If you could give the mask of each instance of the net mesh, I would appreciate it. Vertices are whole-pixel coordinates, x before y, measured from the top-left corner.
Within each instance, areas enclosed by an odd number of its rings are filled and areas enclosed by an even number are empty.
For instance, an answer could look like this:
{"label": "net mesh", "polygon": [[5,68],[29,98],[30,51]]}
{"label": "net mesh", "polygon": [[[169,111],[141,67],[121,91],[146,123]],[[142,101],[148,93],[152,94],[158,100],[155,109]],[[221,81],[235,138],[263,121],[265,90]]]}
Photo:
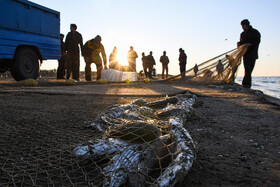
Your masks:
{"label": "net mesh", "polygon": [[[235,49],[229,51],[213,58],[193,67],[185,72],[186,79],[193,83],[216,84],[218,84],[233,83],[235,79],[238,69],[238,68],[241,63],[242,56],[244,55],[248,47],[245,45],[243,45]],[[176,79],[181,78],[181,75],[180,75],[169,78],[168,80],[172,80]]]}
{"label": "net mesh", "polygon": [[[173,186],[185,176],[191,167],[195,157],[195,148],[191,137],[183,126],[186,121],[191,118],[194,112],[193,106],[196,102],[196,96],[187,93],[149,103],[140,99],[126,105],[109,107],[105,112],[100,114],[90,126],[77,128],[75,124],[67,123],[59,125],[46,124],[38,130],[35,124],[28,121],[23,122],[22,126],[5,123],[1,125],[0,154],[0,186],[119,186],[123,185],[130,186],[145,186],[149,185],[168,186]],[[185,72],[187,77],[190,81],[202,83],[224,83],[233,81],[242,57],[246,50],[247,46],[241,46],[201,64]],[[168,80],[179,78],[175,76]]]}
{"label": "net mesh", "polygon": [[196,96],[186,93],[152,102],[138,99],[127,105],[112,106],[102,113],[89,125],[79,128],[70,124],[58,126],[47,124],[39,129],[33,124],[25,123],[21,126],[14,126],[7,124],[2,124],[2,137],[0,141],[0,161],[1,169],[0,186],[123,186],[139,186],[154,185],[163,186],[167,184],[174,185],[183,178],[191,167],[195,156],[194,145],[191,137],[183,126],[186,121],[191,118],[194,112],[193,106],[196,102]]}

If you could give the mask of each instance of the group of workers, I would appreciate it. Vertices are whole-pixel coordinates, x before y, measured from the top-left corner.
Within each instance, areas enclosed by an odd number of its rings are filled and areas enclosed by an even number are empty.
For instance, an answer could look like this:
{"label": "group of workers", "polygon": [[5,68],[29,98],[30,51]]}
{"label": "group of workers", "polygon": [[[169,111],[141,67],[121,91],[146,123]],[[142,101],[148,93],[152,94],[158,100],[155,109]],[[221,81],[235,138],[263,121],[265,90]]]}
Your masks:
{"label": "group of workers", "polygon": [[[65,44],[63,40],[65,35],[61,34],[61,59],[59,60],[57,72],[57,79],[65,79],[69,79],[72,75],[72,79],[79,81],[80,79],[80,48],[86,64],[85,69],[85,77],[86,81],[91,81],[91,65],[93,62],[96,66],[97,72],[97,76],[96,80],[99,80],[101,77],[101,72],[103,68],[107,70],[107,58],[104,47],[101,42],[102,38],[98,35],[94,38],[88,41],[83,45],[83,39],[81,34],[77,30],[77,24],[70,24],[70,32],[67,34]],[[118,53],[117,51],[117,47],[115,47],[109,57],[109,68],[117,70],[124,71],[136,72],[136,60],[138,56],[137,52],[134,51],[133,46],[130,46],[130,49],[127,53],[128,67],[125,67],[120,64],[117,57]],[[153,52],[151,51],[146,57],[143,51],[141,61],[142,59],[143,70],[146,77],[152,78],[152,75],[155,75],[155,68],[156,62],[153,56]],[[162,78],[168,78],[168,68],[169,60],[165,50],[160,58],[160,62],[162,63]],[[180,55],[179,59],[180,63],[180,68],[181,72],[185,72],[186,61],[187,57],[183,50],[180,47]]]}
{"label": "group of workers", "polygon": [[[70,24],[70,31],[66,37],[65,44],[63,41],[65,35],[61,34],[61,58],[59,61],[57,72],[57,79],[64,79],[66,73],[66,79],[72,78],[78,81],[80,80],[79,74],[80,64],[80,48],[86,64],[85,71],[85,78],[87,81],[91,81],[91,64],[95,62],[97,70],[97,80],[101,79],[101,72],[103,68],[107,70],[107,59],[104,47],[101,42],[101,37],[98,35],[94,38],[88,41],[83,45],[83,39],[81,34],[77,30],[77,26],[74,24]],[[261,36],[259,32],[251,26],[249,20],[245,19],[241,21],[241,25],[244,31],[240,34],[240,41],[236,44],[239,46],[244,44],[248,45],[248,49],[243,57],[245,71],[245,75],[242,84],[244,87],[251,88],[251,75],[255,65],[256,59],[258,59],[258,49]],[[109,68],[124,71],[129,71],[136,72],[136,58],[138,58],[137,54],[131,46],[127,54],[128,68],[125,70],[119,63],[117,56],[117,47],[114,47],[113,51],[110,55],[109,60]],[[154,67],[156,63],[151,50],[147,57],[143,51],[142,55],[142,63],[145,76],[151,78],[152,76],[152,72],[156,70]],[[187,61],[187,56],[184,50],[180,47],[179,52],[179,62],[181,77],[185,78],[186,65]],[[165,50],[159,60],[162,64],[162,78],[168,78],[168,68],[169,60]],[[197,74],[198,68],[196,64],[193,71]],[[222,72],[222,66],[217,67],[218,72]],[[102,56],[101,59],[100,52]]]}

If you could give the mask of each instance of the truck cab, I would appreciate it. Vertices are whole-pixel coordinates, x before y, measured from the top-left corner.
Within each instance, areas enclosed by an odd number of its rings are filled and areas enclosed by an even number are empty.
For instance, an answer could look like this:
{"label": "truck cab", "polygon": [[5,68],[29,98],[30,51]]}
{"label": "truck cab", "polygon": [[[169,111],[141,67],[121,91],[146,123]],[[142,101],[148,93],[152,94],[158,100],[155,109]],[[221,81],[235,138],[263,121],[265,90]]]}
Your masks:
{"label": "truck cab", "polygon": [[15,80],[19,81],[30,78],[36,79],[39,75],[40,71],[40,66],[43,61],[48,59],[59,60],[61,56],[60,37],[60,13],[54,10],[42,6],[26,0],[1,0],[0,5],[0,72],[10,71]]}

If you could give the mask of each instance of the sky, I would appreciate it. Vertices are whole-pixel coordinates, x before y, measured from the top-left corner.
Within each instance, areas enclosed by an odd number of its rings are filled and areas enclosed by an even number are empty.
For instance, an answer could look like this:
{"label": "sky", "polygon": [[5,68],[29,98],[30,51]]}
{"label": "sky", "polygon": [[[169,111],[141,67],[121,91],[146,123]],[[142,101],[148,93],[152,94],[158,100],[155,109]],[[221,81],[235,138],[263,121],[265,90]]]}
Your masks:
{"label": "sky", "polygon": [[[61,33],[66,35],[70,30],[70,24],[75,23],[78,27],[77,31],[82,34],[84,43],[98,35],[102,36],[102,41],[108,58],[115,45],[118,49],[119,58],[122,62],[126,61],[126,55],[131,45],[138,54],[137,65],[137,71],[142,70],[141,52],[145,52],[146,56],[151,50],[156,61],[156,68],[158,73],[161,73],[162,69],[159,59],[163,52],[166,51],[170,61],[169,66],[169,74],[175,75],[179,74],[179,70],[178,59],[179,53],[178,49],[183,47],[188,57],[186,70],[192,68],[196,63],[199,64],[207,60],[232,49],[236,48],[236,44],[239,40],[242,29],[240,23],[243,19],[249,19],[251,25],[261,33],[261,43],[259,49],[259,56],[252,76],[280,76],[280,0],[78,0],[30,0],[33,2],[61,12]],[[47,61],[42,64],[41,69],[57,69],[57,61]],[[238,76],[244,76],[243,64],[238,72]],[[83,72],[85,65],[82,56],[80,68]],[[94,63],[91,70],[96,71]]]}

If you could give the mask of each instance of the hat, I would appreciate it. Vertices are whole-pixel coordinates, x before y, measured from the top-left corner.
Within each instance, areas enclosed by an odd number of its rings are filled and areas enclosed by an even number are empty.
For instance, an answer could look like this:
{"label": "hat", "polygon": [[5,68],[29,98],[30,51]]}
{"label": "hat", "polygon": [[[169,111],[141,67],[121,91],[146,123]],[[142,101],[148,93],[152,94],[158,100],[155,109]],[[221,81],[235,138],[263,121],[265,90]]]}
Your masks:
{"label": "hat", "polygon": [[241,25],[245,25],[249,26],[250,25],[250,21],[249,23],[248,19],[245,19],[241,21]]}

